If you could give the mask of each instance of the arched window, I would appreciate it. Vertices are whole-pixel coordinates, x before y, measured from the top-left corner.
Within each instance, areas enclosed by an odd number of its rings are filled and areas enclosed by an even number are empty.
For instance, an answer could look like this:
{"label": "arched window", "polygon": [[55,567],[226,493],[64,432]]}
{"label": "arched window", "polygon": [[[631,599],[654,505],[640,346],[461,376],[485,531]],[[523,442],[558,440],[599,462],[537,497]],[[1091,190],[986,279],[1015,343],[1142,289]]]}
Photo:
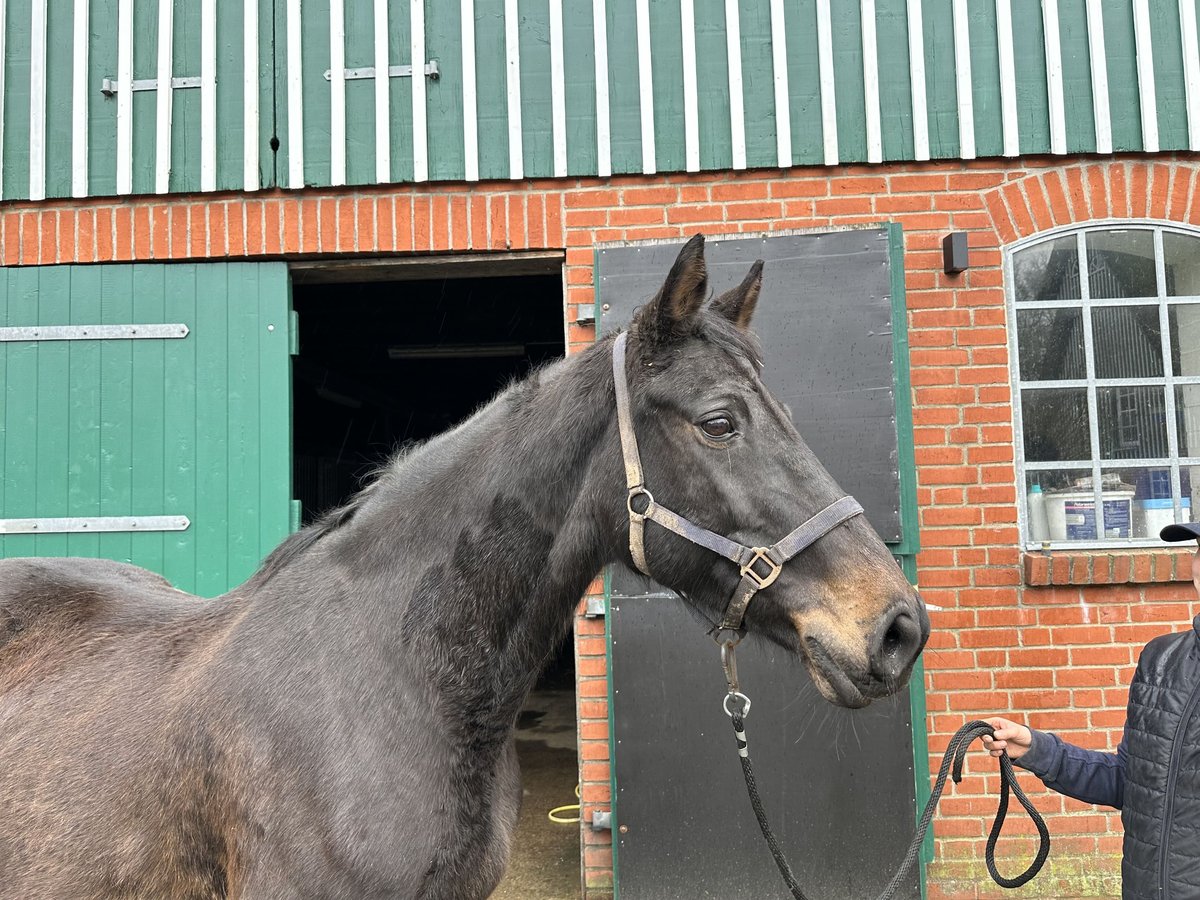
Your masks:
{"label": "arched window", "polygon": [[1018,430],[1017,463],[1022,497],[1021,531],[1029,544],[1105,545],[1156,544],[1162,524],[1199,518],[1200,495],[1200,232],[1171,225],[1131,223],[1088,227],[1039,236],[1010,247],[1007,256],[1010,349],[1014,376],[1014,413]]}

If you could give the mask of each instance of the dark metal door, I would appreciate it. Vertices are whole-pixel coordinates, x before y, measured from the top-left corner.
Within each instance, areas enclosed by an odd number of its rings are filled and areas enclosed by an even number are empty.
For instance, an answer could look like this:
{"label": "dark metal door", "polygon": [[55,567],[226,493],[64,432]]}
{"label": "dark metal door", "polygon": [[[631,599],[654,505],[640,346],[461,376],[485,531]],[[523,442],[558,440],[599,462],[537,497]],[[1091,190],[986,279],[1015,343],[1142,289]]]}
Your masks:
{"label": "dark metal door", "polygon": [[[657,900],[788,896],[749,806],[728,718],[721,708],[725,687],[717,647],[705,634],[705,626],[673,593],[619,566],[609,575],[616,876],[620,900]],[[763,342],[768,386],[792,409],[799,430],[840,484],[862,502],[873,525],[898,550],[915,554],[915,524],[905,521],[895,392],[892,255],[887,228],[709,242],[706,255],[714,294],[737,284],[754,258],[765,259],[763,292],[753,326]],[[773,827],[807,893],[818,900],[862,900],[877,895],[902,858],[915,822],[913,724],[908,690],[859,712],[834,708],[818,695],[799,661],[764,643],[749,639],[738,652],[742,684],[755,703],[746,723],[762,796]],[[628,323],[635,307],[655,293],[678,250],[678,244],[604,248],[598,252],[601,328],[609,331]],[[921,896],[914,873],[909,894]]]}

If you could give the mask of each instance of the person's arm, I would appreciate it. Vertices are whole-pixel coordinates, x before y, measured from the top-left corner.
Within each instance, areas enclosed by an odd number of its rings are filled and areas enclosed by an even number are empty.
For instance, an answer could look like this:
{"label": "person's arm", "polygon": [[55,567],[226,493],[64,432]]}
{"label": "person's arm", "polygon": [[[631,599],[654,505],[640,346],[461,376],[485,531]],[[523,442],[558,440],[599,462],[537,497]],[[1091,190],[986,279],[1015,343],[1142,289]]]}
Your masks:
{"label": "person's arm", "polygon": [[1006,750],[1015,764],[1030,771],[1054,790],[1083,802],[1121,808],[1123,803],[1126,757],[1126,747],[1124,735],[1115,753],[1088,750],[1069,743],[1052,733],[1037,731],[1006,719],[994,718],[986,720],[995,728],[995,738],[984,738],[984,746],[994,757]]}

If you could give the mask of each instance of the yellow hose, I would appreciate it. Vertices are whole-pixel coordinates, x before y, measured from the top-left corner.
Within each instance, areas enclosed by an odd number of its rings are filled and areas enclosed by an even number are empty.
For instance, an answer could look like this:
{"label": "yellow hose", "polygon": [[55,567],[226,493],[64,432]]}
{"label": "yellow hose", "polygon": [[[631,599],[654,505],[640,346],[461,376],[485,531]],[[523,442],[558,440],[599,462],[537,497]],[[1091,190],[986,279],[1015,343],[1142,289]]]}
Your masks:
{"label": "yellow hose", "polygon": [[[580,804],[575,804],[565,805],[553,808],[548,813],[549,820],[557,824],[567,824],[578,823],[580,820]],[[561,813],[575,811],[575,817],[566,817],[559,815]],[[580,798],[580,787],[577,782],[574,792],[576,797]]]}

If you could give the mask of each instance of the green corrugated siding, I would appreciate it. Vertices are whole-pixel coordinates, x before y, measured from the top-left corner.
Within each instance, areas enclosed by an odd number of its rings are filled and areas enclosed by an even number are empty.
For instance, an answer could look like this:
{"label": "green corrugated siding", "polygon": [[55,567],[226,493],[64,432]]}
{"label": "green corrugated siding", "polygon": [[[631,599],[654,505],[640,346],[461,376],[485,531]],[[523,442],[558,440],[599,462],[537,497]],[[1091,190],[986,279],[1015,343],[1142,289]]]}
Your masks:
{"label": "green corrugated siding", "polygon": [[23,268],[0,271],[0,320],[5,326],[184,322],[192,332],[184,339],[0,342],[0,396],[4,421],[0,433],[0,518],[87,516],[187,515],[192,525],[182,532],[0,535],[0,556],[53,555],[97,556],[130,561],[159,572],[184,589],[213,596],[242,581],[289,530],[290,468],[290,410],[287,271],[282,264],[145,265]]}
{"label": "green corrugated siding", "polygon": [[[464,138],[465,91],[474,87],[480,177],[506,180],[517,167],[526,178],[554,176],[553,87],[560,78],[566,100],[565,140],[569,176],[596,175],[605,151],[613,172],[643,172],[642,119],[653,114],[656,170],[679,171],[686,167],[685,134],[693,123],[699,134],[700,168],[720,171],[734,165],[725,0],[694,0],[697,104],[689,110],[683,92],[683,41],[679,3],[650,2],[650,41],[641,47],[636,26],[637,0],[605,0],[609,146],[598,148],[594,0],[516,0],[522,160],[510,167],[509,96],[504,0],[474,0],[469,5],[474,24],[474,85],[464,85],[461,0],[425,1],[423,59],[411,60],[412,4],[406,0],[388,0],[389,64],[439,64],[440,78],[426,78],[426,164],[430,180],[462,181],[470,169]],[[913,123],[907,0],[874,0],[882,147],[869,147],[860,0],[830,0],[838,161],[903,160],[914,156],[915,129],[927,134],[932,158],[955,158],[961,151],[954,39],[956,26],[967,29],[976,156],[1003,153],[1003,110],[996,0],[970,0],[965,23],[955,23],[952,0],[921,0],[926,122]],[[330,5],[343,8],[345,66],[373,68],[375,12],[370,0],[304,0],[300,10],[303,182],[312,186],[332,183],[333,146],[344,152],[346,182],[364,185],[378,180],[377,132],[389,131],[388,181],[405,182],[414,179],[413,78],[389,77],[390,116],[377,122],[373,78],[345,81],[346,130],[336,133],[331,118]],[[53,198],[71,193],[74,5],[56,0],[1,0],[5,5],[2,198],[30,196],[30,71],[36,65],[46,70],[45,193]],[[286,186],[290,145],[286,67],[290,31],[286,3],[259,0],[257,167],[262,177],[245,180],[243,0],[216,0],[215,167],[212,186],[218,190]],[[816,0],[788,0],[781,35],[773,34],[769,0],[737,0],[747,165],[777,166],[773,45],[785,38],[793,165],[824,164]],[[155,190],[157,97],[154,90],[133,93],[131,160],[116,160],[117,99],[100,94],[100,81],[117,76],[118,0],[91,0],[87,68],[88,183],[91,195],[113,195],[119,167],[128,164],[134,194]],[[1051,153],[1050,107],[1042,0],[1011,0],[1019,149],[1022,154]],[[1143,150],[1133,0],[1101,0],[1110,104],[1098,116],[1109,123],[1115,151]],[[1097,151],[1089,31],[1086,0],[1055,0],[1058,16],[1066,153]],[[1190,149],[1180,10],[1174,0],[1149,5],[1155,108],[1161,150]],[[170,149],[170,191],[202,190],[201,88],[174,90]],[[175,0],[172,73],[177,77],[201,75],[203,4]],[[133,2],[133,68],[136,79],[157,78],[158,4]],[[32,4],[47,4],[47,58],[31,60]],[[562,4],[564,71],[553,71],[550,25],[551,3]],[[642,110],[641,62],[649,54],[653,109]]]}

